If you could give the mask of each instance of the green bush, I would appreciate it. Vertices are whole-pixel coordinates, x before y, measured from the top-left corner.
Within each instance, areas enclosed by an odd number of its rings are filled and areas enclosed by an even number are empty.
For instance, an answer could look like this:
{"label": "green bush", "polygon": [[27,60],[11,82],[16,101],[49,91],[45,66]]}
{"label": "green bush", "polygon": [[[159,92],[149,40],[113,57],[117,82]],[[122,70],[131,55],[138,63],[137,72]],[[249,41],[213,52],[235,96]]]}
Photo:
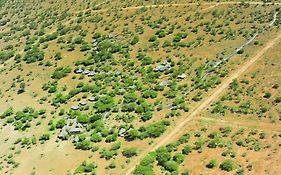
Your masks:
{"label": "green bush", "polygon": [[186,156],[181,153],[176,153],[173,158],[173,160],[179,164],[180,164],[184,161],[185,157]]}
{"label": "green bush", "polygon": [[50,139],[50,134],[48,133],[43,134],[42,136],[40,136],[39,140],[42,141],[46,141]]}
{"label": "green bush", "polygon": [[138,36],[134,36],[130,43],[132,44],[130,45],[134,45],[138,43],[139,41],[139,37]]}
{"label": "green bush", "polygon": [[101,156],[99,157],[104,158],[107,160],[111,160],[110,159],[117,155],[117,151],[115,150],[106,150],[104,149],[100,152]]}
{"label": "green bush", "polygon": [[237,54],[243,54],[244,53],[244,49],[241,49],[237,51]]}
{"label": "green bush", "polygon": [[281,101],[281,96],[279,96],[275,98],[274,103],[280,103]]}
{"label": "green bush", "polygon": [[57,129],[62,128],[65,126],[65,120],[63,119],[62,119],[58,120],[58,122],[56,124],[56,128],[59,128]]}
{"label": "green bush", "polygon": [[23,59],[25,62],[29,64],[30,63],[32,63],[38,61],[42,61],[44,58],[44,52],[40,50],[36,47],[32,47],[31,49],[27,51]]}
{"label": "green bush", "polygon": [[230,159],[226,159],[228,160],[224,160],[220,165],[220,168],[224,171],[228,171],[228,172],[233,170],[237,168],[237,164],[231,160]]}
{"label": "green bush", "polygon": [[60,79],[68,75],[69,72],[70,74],[71,70],[69,67],[58,67],[60,68],[56,68],[51,77],[51,78],[56,79]]}
{"label": "green bush", "polygon": [[149,125],[144,127],[144,126],[139,129],[141,132],[141,136],[139,137],[148,138],[156,138],[162,135],[166,130],[167,126],[171,125],[169,121],[162,120],[162,121],[155,123]]}
{"label": "green bush", "polygon": [[137,148],[125,148],[122,152],[123,156],[124,156],[128,158],[135,156],[137,156]]}
{"label": "green bush", "polygon": [[62,56],[60,52],[57,52],[54,57],[56,61],[57,60],[61,60],[62,58]]}
{"label": "green bush", "polygon": [[89,140],[83,140],[83,141],[76,143],[75,147],[76,146],[75,148],[77,149],[86,150],[90,150],[92,148],[91,143]]}
{"label": "green bush", "polygon": [[102,141],[102,139],[101,135],[97,133],[93,133],[91,136],[91,141],[96,143]]}
{"label": "green bush", "polygon": [[215,168],[217,165],[217,161],[213,159],[214,160],[210,160],[210,162],[205,166],[208,168]]}
{"label": "green bush", "polygon": [[178,170],[179,164],[176,162],[172,160],[168,161],[164,163],[164,168],[170,172],[175,172],[173,171],[177,172]]}
{"label": "green bush", "polygon": [[14,51],[0,51],[0,62],[2,62],[7,60],[13,57],[14,55]]}
{"label": "green bush", "polygon": [[154,35],[150,37],[149,40],[151,42],[153,42],[157,40],[157,37]]}
{"label": "green bush", "polygon": [[74,174],[90,173],[93,175],[96,175],[96,170],[97,166],[94,162],[92,163],[88,163],[84,161],[75,171]]}
{"label": "green bush", "polygon": [[192,152],[192,147],[188,145],[187,145],[183,148],[182,153],[187,155]]}
{"label": "green bush", "polygon": [[80,115],[77,117],[77,121],[80,123],[84,123],[82,124],[88,123],[89,119],[88,115],[86,114],[82,114],[83,115]]}

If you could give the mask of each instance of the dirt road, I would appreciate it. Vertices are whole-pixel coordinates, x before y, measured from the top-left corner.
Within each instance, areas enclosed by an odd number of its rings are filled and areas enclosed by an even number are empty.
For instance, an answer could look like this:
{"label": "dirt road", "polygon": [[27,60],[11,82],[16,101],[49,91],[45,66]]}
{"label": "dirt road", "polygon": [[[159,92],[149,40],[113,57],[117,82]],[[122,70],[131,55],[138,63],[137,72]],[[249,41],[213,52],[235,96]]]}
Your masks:
{"label": "dirt road", "polygon": [[219,123],[225,126],[237,127],[242,128],[240,127],[252,129],[260,131],[264,131],[277,133],[281,133],[281,125],[276,125],[272,123],[267,123],[258,121],[254,121],[239,119],[239,121],[238,121],[234,119],[228,119],[228,118],[224,120],[225,119],[218,118],[204,117],[200,116],[200,118],[194,118],[194,120],[201,121],[207,121],[217,123]]}
{"label": "dirt road", "polygon": [[173,138],[174,136],[178,135],[183,134],[184,129],[185,125],[196,117],[201,111],[205,109],[222,94],[222,92],[226,90],[229,86],[229,85],[232,81],[240,76],[251,66],[269,49],[276,43],[281,39],[281,33],[279,33],[278,36],[267,43],[264,48],[259,51],[255,56],[251,58],[246,62],[237,70],[234,72],[227,78],[216,88],[214,90],[211,94],[212,95],[208,97],[195,107],[193,111],[185,118],[177,122],[172,130],[158,139],[156,143],[152,145],[147,149],[140,155],[133,160],[131,162],[123,174],[128,175],[132,173],[137,165],[142,159],[146,155],[150,152],[154,151],[160,147],[165,145],[169,143]]}
{"label": "dirt road", "polygon": [[[243,4],[241,3],[243,2],[236,1],[230,1],[226,2],[211,2],[193,3],[180,3],[168,4],[150,5],[139,6],[131,7],[117,8],[120,10],[138,9],[145,7],[148,8],[167,7],[171,7],[186,6],[203,5],[228,5]],[[253,1],[251,2],[244,2],[243,3],[253,5],[281,5],[281,3],[277,3],[265,2],[267,3],[261,2],[257,2]],[[102,9],[100,10],[96,10],[97,12],[99,11],[101,12],[108,11],[108,9]]]}

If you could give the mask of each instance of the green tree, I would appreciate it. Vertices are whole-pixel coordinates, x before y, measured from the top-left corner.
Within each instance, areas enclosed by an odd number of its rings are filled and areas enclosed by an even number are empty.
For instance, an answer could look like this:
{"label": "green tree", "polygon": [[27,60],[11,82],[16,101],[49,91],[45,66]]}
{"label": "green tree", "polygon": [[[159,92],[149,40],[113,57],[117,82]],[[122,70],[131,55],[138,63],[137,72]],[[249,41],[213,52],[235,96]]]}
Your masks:
{"label": "green tree", "polygon": [[220,165],[220,168],[225,171],[229,171],[228,172],[233,170],[237,168],[237,164],[231,160],[230,159],[226,159],[228,160],[224,160]]}
{"label": "green tree", "polygon": [[178,170],[179,164],[176,162],[172,160],[168,161],[164,163],[164,168],[170,172],[177,172]]}
{"label": "green tree", "polygon": [[134,45],[138,43],[139,41],[139,37],[138,36],[134,36],[132,40],[131,41],[131,45]]}
{"label": "green tree", "polygon": [[56,124],[56,128],[63,128],[65,125],[65,120],[63,119],[62,119],[58,120],[58,122]]}
{"label": "green tree", "polygon": [[208,168],[213,168],[217,166],[217,161],[213,159],[211,160],[210,160],[208,164],[205,166]]}
{"label": "green tree", "polygon": [[173,160],[177,162],[179,164],[180,164],[184,161],[185,157],[186,156],[181,153],[177,153],[173,156]]}
{"label": "green tree", "polygon": [[125,148],[122,152],[123,156],[124,156],[128,158],[135,156],[137,156],[137,148]]}
{"label": "green tree", "polygon": [[80,123],[88,123],[89,119],[88,115],[86,114],[82,114],[77,117],[77,121]]}
{"label": "green tree", "polygon": [[192,152],[192,147],[188,145],[187,145],[183,148],[182,153],[187,155]]}

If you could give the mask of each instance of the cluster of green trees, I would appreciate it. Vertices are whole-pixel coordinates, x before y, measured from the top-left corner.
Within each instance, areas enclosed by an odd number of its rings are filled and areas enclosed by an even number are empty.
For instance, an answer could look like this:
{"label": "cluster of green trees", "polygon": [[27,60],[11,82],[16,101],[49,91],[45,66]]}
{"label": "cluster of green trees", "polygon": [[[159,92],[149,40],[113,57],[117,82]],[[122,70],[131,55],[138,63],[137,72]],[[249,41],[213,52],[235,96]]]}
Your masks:
{"label": "cluster of green trees", "polygon": [[48,82],[44,84],[43,84],[42,88],[44,91],[48,91],[48,93],[53,93],[57,92],[57,88],[58,82],[56,81],[52,82]]}
{"label": "cluster of green trees", "polygon": [[115,106],[115,103],[114,98],[108,95],[103,96],[99,97],[99,98],[96,103],[95,102],[94,108],[96,108],[96,112],[100,113],[104,112],[109,111]]}
{"label": "cluster of green trees", "polygon": [[24,61],[29,64],[30,63],[36,62],[38,61],[42,61],[44,58],[44,52],[40,50],[38,50],[40,49],[36,47],[32,47],[32,48],[28,50],[23,58],[23,62]]}
{"label": "cluster of green trees", "polygon": [[170,124],[170,122],[166,120],[162,120],[159,122],[153,123],[149,125],[140,127],[139,129],[130,129],[127,134],[126,139],[131,140],[139,139],[152,138],[156,138],[162,135],[166,130],[167,126],[171,125]]}
{"label": "cluster of green trees", "polygon": [[39,41],[41,43],[42,43],[50,41],[57,39],[57,38],[59,34],[58,32],[53,32],[55,33],[45,35],[45,36],[40,38]]}
{"label": "cluster of green trees", "polygon": [[100,157],[102,158],[106,158],[104,159],[108,160],[112,158],[118,154],[118,150],[119,150],[121,146],[121,142],[117,142],[113,144],[112,144],[110,148],[108,149],[103,149],[98,153],[100,153]]}
{"label": "cluster of green trees", "polygon": [[122,152],[123,156],[124,156],[128,158],[130,158],[134,156],[137,156],[138,152],[138,149],[133,147],[131,148],[125,148]]}
{"label": "cluster of green trees", "polygon": [[[241,80],[240,82],[236,79],[230,84],[229,88],[229,92],[222,97],[219,101],[213,104],[212,105],[211,113],[215,113],[225,115],[227,111],[232,112],[230,113],[245,114],[245,115],[252,114],[256,114],[260,116],[265,115],[265,113],[269,111],[270,107],[266,105],[260,105],[259,107],[253,104],[251,100],[249,98],[253,98],[253,93],[255,93],[255,89],[256,85],[255,84],[251,85],[249,81],[250,80]],[[281,96],[276,96],[273,100],[271,92],[266,91],[262,97],[274,105],[281,102]],[[238,104],[238,105],[233,106],[225,105],[224,101],[232,101]],[[248,98],[248,100],[243,100],[244,96],[248,97]]]}
{"label": "cluster of green trees", "polygon": [[[207,128],[202,128],[201,131],[195,132],[193,134],[190,132],[183,135],[176,141],[159,148],[155,151],[151,152],[143,159],[142,159],[140,163],[136,168],[134,172],[135,175],[146,174],[155,174],[153,170],[153,166],[156,162],[158,166],[162,167],[161,169],[166,171],[172,174],[178,174],[180,165],[184,162],[185,158],[195,150],[197,150],[200,154],[203,150],[204,145],[210,148],[216,148],[217,146],[222,147],[226,146],[223,144],[224,140],[220,140],[216,142],[218,139],[227,138],[233,129],[229,127],[223,127],[219,129],[219,132],[215,131],[208,134],[207,132]],[[224,171],[232,171],[240,167],[239,165],[231,159],[226,159],[219,164],[216,159],[211,159],[207,164],[206,162],[206,167],[211,169],[218,167]],[[229,148],[221,154],[225,157],[229,154],[232,158],[236,156],[232,149]],[[193,143],[188,143],[192,135],[198,139]],[[189,170],[185,170],[182,174],[189,174],[190,172]],[[248,134],[257,135],[257,132],[252,131]],[[204,140],[203,133],[207,135],[208,140]],[[264,133],[260,133],[259,136],[262,137],[264,136]],[[220,137],[222,133],[223,137]],[[233,142],[233,136],[231,139]]]}
{"label": "cluster of green trees", "polygon": [[22,146],[20,147],[24,147],[28,148],[33,145],[36,145],[37,141],[36,137],[34,136],[30,137],[31,138],[27,137],[19,138],[13,143],[15,144],[19,144]]}
{"label": "cluster of green trees", "polygon": [[157,153],[153,152],[148,154],[141,160],[141,161],[139,165],[138,164],[136,168],[133,173],[135,175],[151,174],[151,175],[155,174],[153,170],[153,163],[155,162],[156,154]]}
{"label": "cluster of green trees", "polygon": [[74,171],[74,174],[87,174],[96,175],[97,164],[93,162],[89,163],[85,161]]}
{"label": "cluster of green trees", "polygon": [[23,111],[18,111],[14,113],[12,108],[7,109],[1,116],[2,118],[6,118],[6,122],[9,123],[11,123],[16,127],[13,129],[23,131],[31,127],[31,121],[34,119],[38,118],[38,116],[42,116],[46,112],[45,110],[41,110],[37,111],[33,108],[29,107],[27,107],[22,110]]}
{"label": "cluster of green trees", "polygon": [[0,51],[0,62],[3,62],[13,57],[14,55],[14,51]]}

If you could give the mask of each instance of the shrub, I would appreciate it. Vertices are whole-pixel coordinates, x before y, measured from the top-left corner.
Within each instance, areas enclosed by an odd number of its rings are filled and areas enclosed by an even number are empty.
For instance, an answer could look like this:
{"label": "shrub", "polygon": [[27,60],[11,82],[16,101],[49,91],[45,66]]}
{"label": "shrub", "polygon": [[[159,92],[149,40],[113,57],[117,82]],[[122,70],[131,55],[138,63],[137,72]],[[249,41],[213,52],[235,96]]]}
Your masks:
{"label": "shrub", "polygon": [[214,160],[210,160],[210,162],[205,166],[208,168],[213,168],[217,166],[217,161],[213,159]]}
{"label": "shrub", "polygon": [[181,153],[176,153],[173,158],[173,160],[179,164],[180,164],[184,161],[185,155],[184,155]]}
{"label": "shrub", "polygon": [[110,159],[117,155],[117,151],[115,150],[104,150],[106,149],[103,150],[100,152],[101,156],[99,157],[104,158],[107,160],[111,160]]}
{"label": "shrub", "polygon": [[74,174],[89,173],[96,174],[96,170],[97,166],[94,162],[92,163],[88,163],[84,161],[75,171]]}
{"label": "shrub", "polygon": [[42,61],[44,58],[44,52],[39,50],[37,47],[32,47],[31,49],[27,51],[25,56],[24,56],[23,60],[27,62],[25,63],[32,63],[38,61]]}
{"label": "shrub", "polygon": [[62,56],[60,52],[57,52],[54,57],[56,61],[57,60],[61,60],[62,58]]}
{"label": "shrub", "polygon": [[113,144],[112,145],[110,149],[111,150],[116,150],[120,149],[121,145],[121,142],[117,142]]}
{"label": "shrub", "polygon": [[157,40],[157,37],[154,35],[150,37],[149,40],[151,42],[153,42]]}
{"label": "shrub", "polygon": [[146,121],[151,119],[152,117],[152,113],[150,112],[145,112],[141,117],[142,121]]}
{"label": "shrub", "polygon": [[51,77],[51,78],[56,79],[60,79],[68,75],[69,72],[70,74],[71,70],[69,67],[58,67],[60,68],[56,68]]}
{"label": "shrub", "polygon": [[81,142],[76,143],[75,147],[76,145],[75,149],[76,147],[76,149],[89,150],[93,147],[91,147],[91,142],[88,140],[84,140]]}
{"label": "shrub", "polygon": [[83,43],[81,47],[80,46],[80,51],[86,51],[91,49],[91,46],[87,43]]}
{"label": "shrub", "polygon": [[272,95],[270,92],[266,92],[264,96],[264,98],[265,98],[269,99]]}
{"label": "shrub", "polygon": [[101,141],[102,139],[101,135],[97,133],[93,133],[91,136],[91,141],[96,143]]}
{"label": "shrub", "polygon": [[164,168],[170,172],[178,171],[178,167],[179,167],[178,163],[172,160],[168,161],[164,163]]}
{"label": "shrub", "polygon": [[109,95],[101,97],[100,98],[100,99],[96,102],[94,106],[97,110],[97,112],[103,112],[111,110],[115,105],[114,99],[110,96]]}
{"label": "shrub", "polygon": [[160,136],[165,132],[166,128],[166,127],[170,125],[169,121],[162,120],[162,121],[155,123],[149,125],[145,127],[141,127],[139,130],[143,133],[141,133],[141,137],[147,138],[147,137],[151,138],[155,138]]}
{"label": "shrub", "polygon": [[1,119],[2,117],[2,119],[12,115],[14,112],[13,113],[13,108],[11,107],[9,108],[3,112],[3,113],[0,117]]}
{"label": "shrub", "polygon": [[131,42],[131,45],[134,45],[138,43],[139,41],[139,37],[138,36],[134,36],[134,37]]}
{"label": "shrub", "polygon": [[192,147],[188,145],[186,145],[182,151],[182,153],[187,155],[192,152]]}
{"label": "shrub", "polygon": [[56,128],[63,128],[65,125],[65,120],[63,119],[62,119],[58,120],[58,122],[56,124]]}
{"label": "shrub", "polygon": [[180,36],[176,36],[173,38],[173,42],[180,42],[182,38]]}
{"label": "shrub", "polygon": [[14,51],[0,51],[0,61],[5,61],[9,59],[14,56]]}
{"label": "shrub", "polygon": [[244,49],[241,49],[237,51],[237,54],[243,54],[244,53]]}
{"label": "shrub", "polygon": [[137,148],[125,148],[122,152],[123,156],[124,156],[128,158],[135,156],[137,156]]}
{"label": "shrub", "polygon": [[180,175],[189,175],[190,173],[190,171],[188,170],[184,170],[182,174]]}
{"label": "shrub", "polygon": [[228,171],[228,172],[233,170],[237,167],[236,163],[229,159],[228,159],[224,161],[220,164],[220,168],[224,171]]}
{"label": "shrub", "polygon": [[141,133],[136,129],[130,129],[128,132],[127,137],[126,135],[126,139],[130,140],[134,140],[138,138],[139,138],[139,137]]}
{"label": "shrub", "polygon": [[42,136],[40,136],[39,140],[42,141],[46,141],[50,139],[50,134],[48,133],[43,134]]}
{"label": "shrub", "polygon": [[156,174],[153,171],[153,164],[155,160],[155,153],[151,153],[147,155],[146,156],[140,163],[136,168],[134,172],[132,173],[135,175],[151,175]]}
{"label": "shrub", "polygon": [[169,40],[165,40],[162,46],[163,47],[165,47],[172,46],[172,42]]}
{"label": "shrub", "polygon": [[275,98],[274,103],[280,103],[281,101],[281,96],[279,96]]}
{"label": "shrub", "polygon": [[83,115],[79,115],[77,118],[77,121],[80,123],[88,123],[89,119],[88,115],[84,114],[81,114]]}

